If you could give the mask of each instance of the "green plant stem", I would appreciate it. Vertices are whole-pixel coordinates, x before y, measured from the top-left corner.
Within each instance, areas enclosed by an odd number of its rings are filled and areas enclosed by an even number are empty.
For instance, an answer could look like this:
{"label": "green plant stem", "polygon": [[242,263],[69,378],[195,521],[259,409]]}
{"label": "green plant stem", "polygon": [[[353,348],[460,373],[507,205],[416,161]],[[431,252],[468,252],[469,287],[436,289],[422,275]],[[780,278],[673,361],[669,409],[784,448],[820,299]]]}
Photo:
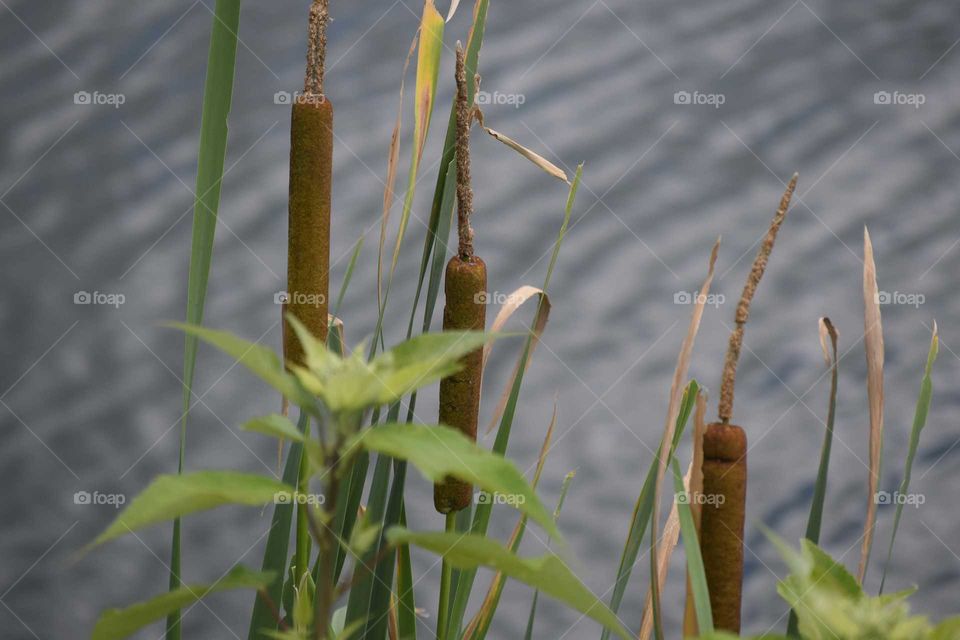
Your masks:
{"label": "green plant stem", "polygon": [[[334,574],[336,562],[335,552],[339,542],[336,537],[336,532],[331,526],[318,522],[315,512],[308,511],[311,530],[318,543],[319,549],[319,568],[317,588],[317,614],[315,618],[315,640],[323,640],[328,637],[336,596],[336,587]],[[338,435],[334,440],[332,447],[325,456],[324,473],[327,478],[325,498],[330,501],[324,503],[324,510],[328,513],[335,513],[339,486],[340,467],[343,462],[340,455],[343,437]]]}
{"label": "green plant stem", "polygon": [[[444,557],[442,562],[442,566],[437,623],[437,636],[438,640],[445,640],[448,614],[450,601],[450,591],[452,579],[452,567]],[[456,531],[456,512],[451,512],[446,514],[445,523],[445,530],[448,534]]]}
{"label": "green plant stem", "polygon": [[[295,555],[296,563],[294,584],[299,586],[303,574],[309,570],[310,543],[309,536],[309,505],[303,500],[297,503],[297,519]],[[307,493],[309,489],[309,455],[301,455],[297,491],[302,499]],[[310,425],[309,418],[306,427],[305,436],[309,439]]]}

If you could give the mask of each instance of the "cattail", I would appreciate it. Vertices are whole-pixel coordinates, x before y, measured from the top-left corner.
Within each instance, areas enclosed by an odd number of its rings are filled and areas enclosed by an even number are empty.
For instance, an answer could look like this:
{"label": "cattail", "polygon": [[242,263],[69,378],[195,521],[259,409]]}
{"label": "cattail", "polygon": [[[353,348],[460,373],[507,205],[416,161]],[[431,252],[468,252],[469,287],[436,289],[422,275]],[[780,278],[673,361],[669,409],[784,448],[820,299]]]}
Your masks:
{"label": "cattail", "polygon": [[703,440],[703,493],[716,499],[702,509],[700,542],[715,628],[736,634],[740,631],[743,566],[743,544],[747,475],[747,439],[743,428],[729,423],[732,415],[736,370],[751,301],[763,275],[779,229],[785,218],[799,176],[794,174],[788,185],[754,262],[736,311],[735,326],[730,338],[723,374],[719,407],[719,421],[708,425]]}
{"label": "cattail", "polygon": [[[333,108],[323,91],[324,62],[326,43],[326,26],[329,19],[326,0],[314,0],[309,15],[309,41],[304,91],[296,96],[292,102],[289,202],[288,269],[288,295],[287,308],[317,339],[326,342],[328,321],[330,225],[333,139]],[[303,349],[295,333],[288,330],[284,336],[284,355],[287,362],[303,364]]]}
{"label": "cattail", "polygon": [[[456,72],[457,92],[456,115],[457,138],[456,147],[457,175],[458,253],[449,260],[445,273],[445,303],[443,321],[443,330],[481,330],[485,328],[486,306],[486,265],[473,251],[473,232],[470,226],[473,196],[470,175],[469,133],[473,118],[473,106],[468,104],[463,49],[458,43],[456,58]],[[463,369],[441,381],[439,392],[439,421],[456,429],[476,441],[482,372],[482,350],[478,349],[463,358]],[[448,514],[466,508],[471,502],[472,486],[451,477],[434,486],[434,501],[437,512]]]}

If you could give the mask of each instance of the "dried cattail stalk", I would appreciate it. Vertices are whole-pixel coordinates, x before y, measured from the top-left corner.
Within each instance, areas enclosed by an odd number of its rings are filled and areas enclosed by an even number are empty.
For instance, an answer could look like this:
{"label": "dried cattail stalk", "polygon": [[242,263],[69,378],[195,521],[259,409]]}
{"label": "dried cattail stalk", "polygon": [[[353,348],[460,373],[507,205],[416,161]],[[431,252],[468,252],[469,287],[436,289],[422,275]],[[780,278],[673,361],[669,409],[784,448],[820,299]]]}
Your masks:
{"label": "dried cattail stalk", "polygon": [[[486,317],[486,291],[487,274],[485,262],[473,253],[473,232],[468,223],[472,210],[472,192],[470,183],[469,132],[472,116],[467,100],[463,49],[458,43],[457,52],[457,189],[459,245],[457,254],[450,259],[445,272],[445,302],[443,322],[443,330],[484,330]],[[472,440],[476,440],[483,364],[483,350],[479,349],[463,357],[463,369],[441,381],[439,392],[439,421],[457,429]],[[466,508],[471,502],[472,486],[454,478],[447,478],[434,486],[434,503],[437,511],[446,514]]]}
{"label": "dried cattail stalk", "polygon": [[728,423],[732,415],[734,396],[734,389],[737,365],[741,349],[745,325],[748,319],[750,305],[765,270],[779,230],[784,220],[799,176],[795,172],[786,188],[777,211],[755,259],[736,310],[735,321],[736,326],[730,337],[723,374],[719,407],[719,418],[721,423]]}
{"label": "dried cattail stalk", "polygon": [[[330,229],[333,143],[333,106],[323,93],[323,76],[326,39],[327,1],[314,1],[310,9],[308,54],[304,92],[296,96],[292,103],[288,236],[288,311],[304,324],[318,340],[326,341],[328,320]],[[284,355],[287,362],[303,364],[303,349],[294,331],[287,331],[284,337]]]}

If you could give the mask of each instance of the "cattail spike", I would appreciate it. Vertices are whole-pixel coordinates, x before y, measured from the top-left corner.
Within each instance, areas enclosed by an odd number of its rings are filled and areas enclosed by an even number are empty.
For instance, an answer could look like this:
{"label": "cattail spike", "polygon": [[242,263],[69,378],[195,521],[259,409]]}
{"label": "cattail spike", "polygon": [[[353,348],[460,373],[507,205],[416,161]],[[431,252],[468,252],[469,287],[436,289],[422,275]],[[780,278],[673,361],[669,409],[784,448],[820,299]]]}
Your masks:
{"label": "cattail spike", "polygon": [[723,373],[719,406],[719,419],[722,424],[727,424],[732,416],[735,382],[737,365],[741,350],[745,326],[749,316],[750,305],[760,281],[763,276],[779,230],[786,216],[798,179],[798,174],[794,173],[781,199],[780,204],[756,257],[746,283],[735,313],[736,326],[730,337]]}
{"label": "cattail spike", "polygon": [[473,209],[473,193],[471,184],[469,139],[473,116],[472,105],[468,104],[464,50],[458,41],[456,53],[456,82],[457,88],[456,111],[457,205],[458,213],[458,255],[466,260],[473,256],[473,231],[470,225],[470,219]]}
{"label": "cattail spike", "polygon": [[325,70],[325,57],[327,41],[327,27],[329,20],[329,0],[313,0],[309,13],[307,62],[304,89],[306,94],[318,96],[323,95],[323,85]]}

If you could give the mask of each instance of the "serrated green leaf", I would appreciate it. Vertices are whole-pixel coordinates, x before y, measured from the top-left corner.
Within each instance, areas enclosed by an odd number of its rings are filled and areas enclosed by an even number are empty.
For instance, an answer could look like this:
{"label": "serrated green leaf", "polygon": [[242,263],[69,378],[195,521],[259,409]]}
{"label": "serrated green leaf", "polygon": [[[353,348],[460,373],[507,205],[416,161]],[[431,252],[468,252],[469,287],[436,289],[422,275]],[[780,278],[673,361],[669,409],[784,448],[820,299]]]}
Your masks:
{"label": "serrated green leaf", "polygon": [[106,530],[98,536],[90,546],[98,545],[126,534],[154,524],[192,513],[230,504],[238,505],[259,506],[274,502],[278,495],[290,497],[294,491],[291,486],[264,476],[228,471],[204,471],[180,475],[160,475],[139,495],[129,504]]}
{"label": "serrated green leaf", "polygon": [[386,424],[363,432],[355,442],[368,450],[409,461],[430,481],[438,482],[449,476],[453,476],[489,493],[502,495],[520,511],[526,514],[558,540],[562,539],[549,511],[545,508],[516,466],[505,458],[480,447],[455,429],[441,425],[397,424]]}
{"label": "serrated green leaf", "polygon": [[573,573],[558,555],[548,554],[534,558],[523,558],[512,553],[498,542],[489,538],[472,534],[437,532],[421,533],[395,527],[386,534],[391,544],[412,544],[444,557],[447,562],[461,569],[475,569],[482,566],[501,571],[506,575],[537,589],[609,628],[622,638],[632,640],[632,636],[618,619]]}
{"label": "serrated green leaf", "polygon": [[228,332],[209,329],[194,325],[179,323],[170,324],[180,329],[189,335],[195,336],[229,355],[269,385],[285,396],[293,403],[309,411],[315,412],[313,399],[299,383],[294,376],[286,372],[280,359],[272,350],[264,346],[241,339]]}
{"label": "serrated green leaf", "polygon": [[275,574],[254,572],[242,566],[237,566],[221,579],[211,584],[184,586],[141,603],[121,609],[109,609],[100,616],[92,633],[92,640],[117,640],[128,637],[149,624],[159,621],[177,610],[194,603],[211,593],[243,588],[260,589],[275,580]]}

